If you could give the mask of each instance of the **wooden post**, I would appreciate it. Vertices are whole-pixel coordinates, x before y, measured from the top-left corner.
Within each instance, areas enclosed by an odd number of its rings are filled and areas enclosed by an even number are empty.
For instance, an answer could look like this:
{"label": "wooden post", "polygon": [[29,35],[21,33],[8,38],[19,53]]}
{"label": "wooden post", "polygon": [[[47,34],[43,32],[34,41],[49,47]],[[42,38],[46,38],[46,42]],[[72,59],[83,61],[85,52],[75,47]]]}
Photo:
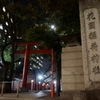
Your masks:
{"label": "wooden post", "polygon": [[5,82],[3,80],[2,85],[1,96],[3,96],[4,88]]}
{"label": "wooden post", "polygon": [[19,93],[20,81],[18,81],[17,92],[17,97],[19,97]]}

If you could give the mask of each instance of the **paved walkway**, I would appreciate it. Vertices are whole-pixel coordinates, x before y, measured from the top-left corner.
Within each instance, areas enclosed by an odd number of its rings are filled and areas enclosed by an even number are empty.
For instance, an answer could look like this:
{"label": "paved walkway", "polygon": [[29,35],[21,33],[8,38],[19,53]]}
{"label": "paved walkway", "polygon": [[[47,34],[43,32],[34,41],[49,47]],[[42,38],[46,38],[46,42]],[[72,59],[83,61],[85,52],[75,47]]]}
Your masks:
{"label": "paved walkway", "polygon": [[0,100],[49,100],[47,99],[52,100],[59,100],[59,98],[57,97],[53,97],[55,98],[50,97],[50,91],[28,91],[30,92],[25,92],[19,93],[19,97],[18,98],[16,93],[6,93],[2,95],[4,96],[0,96]]}

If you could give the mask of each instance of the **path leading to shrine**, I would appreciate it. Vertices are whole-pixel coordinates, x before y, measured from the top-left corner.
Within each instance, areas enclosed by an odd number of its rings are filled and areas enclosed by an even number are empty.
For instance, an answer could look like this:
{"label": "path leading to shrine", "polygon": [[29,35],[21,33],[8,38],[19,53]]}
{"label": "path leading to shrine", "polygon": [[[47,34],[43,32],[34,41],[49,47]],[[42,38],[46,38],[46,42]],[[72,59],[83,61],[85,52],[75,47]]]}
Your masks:
{"label": "path leading to shrine", "polygon": [[[0,100],[49,100],[47,99],[52,100],[60,100],[60,98],[58,97],[50,97],[51,92],[50,94],[51,91],[49,90],[42,90],[44,91],[40,90],[42,91],[36,90],[38,91],[34,91],[24,92],[19,93],[19,97],[16,96],[16,93],[4,93],[3,96],[0,96]],[[62,98],[62,100],[63,100],[63,99]]]}
{"label": "path leading to shrine", "polygon": [[27,92],[23,92],[19,93],[19,97],[17,97],[16,93],[4,93],[3,96],[0,97],[0,100],[36,100],[37,98],[46,97],[44,96],[49,96],[50,94],[50,92],[48,91],[31,91]]}

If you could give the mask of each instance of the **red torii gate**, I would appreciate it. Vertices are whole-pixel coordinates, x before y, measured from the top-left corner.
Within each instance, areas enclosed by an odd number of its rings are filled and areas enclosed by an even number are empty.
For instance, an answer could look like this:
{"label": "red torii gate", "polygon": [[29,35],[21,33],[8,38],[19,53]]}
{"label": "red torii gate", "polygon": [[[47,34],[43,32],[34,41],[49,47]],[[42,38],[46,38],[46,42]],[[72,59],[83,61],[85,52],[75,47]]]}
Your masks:
{"label": "red torii gate", "polygon": [[22,43],[15,43],[15,45],[20,45],[24,46],[22,45],[26,46],[26,49],[25,50],[17,51],[16,50],[16,54],[25,54],[24,61],[23,75],[22,78],[22,87],[26,88],[27,82],[28,66],[29,62],[29,58],[30,54],[44,53],[51,53],[52,55],[52,77],[51,90],[51,97],[54,97],[54,50],[52,49],[53,50],[48,50],[47,46],[46,48],[45,46],[43,50],[32,50],[31,51],[30,46],[37,45],[41,45],[41,43],[37,42],[24,42]]}

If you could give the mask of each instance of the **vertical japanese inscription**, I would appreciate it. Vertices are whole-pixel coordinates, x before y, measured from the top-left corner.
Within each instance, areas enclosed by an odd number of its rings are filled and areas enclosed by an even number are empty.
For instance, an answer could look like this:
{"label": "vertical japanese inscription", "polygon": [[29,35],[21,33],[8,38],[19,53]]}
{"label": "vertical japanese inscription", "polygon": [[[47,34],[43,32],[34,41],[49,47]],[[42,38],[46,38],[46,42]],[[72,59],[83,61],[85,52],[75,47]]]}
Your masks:
{"label": "vertical japanese inscription", "polygon": [[92,11],[87,14],[87,19],[89,20],[93,19],[92,20],[96,19],[93,12]]}
{"label": "vertical japanese inscription", "polygon": [[89,25],[89,29],[95,29],[95,22],[91,22],[87,25]]}
{"label": "vertical japanese inscription", "polygon": [[99,17],[98,12],[96,8],[90,8],[92,9],[88,9],[84,11],[85,25],[86,32],[85,35],[86,33],[87,48],[88,52],[87,53],[88,59],[87,61],[90,73],[89,72],[91,80],[95,82],[98,81],[100,81],[99,76],[100,78],[100,71],[98,71],[100,68],[100,53],[99,55],[100,51],[100,44],[99,46],[100,40],[99,41],[100,37],[100,30]]}

